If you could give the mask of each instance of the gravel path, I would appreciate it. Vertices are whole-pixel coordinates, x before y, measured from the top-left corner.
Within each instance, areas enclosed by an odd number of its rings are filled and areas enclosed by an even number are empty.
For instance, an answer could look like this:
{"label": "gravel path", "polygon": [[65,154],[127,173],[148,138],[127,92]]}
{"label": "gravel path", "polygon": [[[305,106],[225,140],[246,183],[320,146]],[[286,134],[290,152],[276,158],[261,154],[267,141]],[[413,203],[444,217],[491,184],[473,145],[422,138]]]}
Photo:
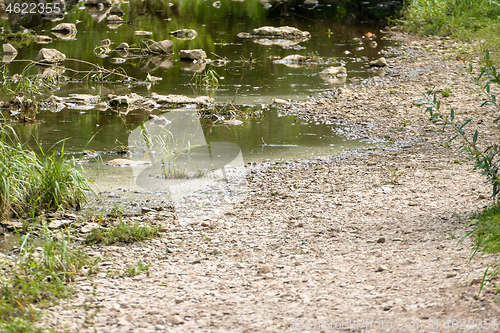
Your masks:
{"label": "gravel path", "polygon": [[[90,279],[82,276],[77,283],[77,296],[52,308],[41,322],[46,327],[63,327],[75,332],[274,332],[290,331],[359,332],[420,332],[497,331],[500,311],[495,287],[487,286],[478,298],[479,283],[489,262],[498,262],[500,256],[479,254],[470,262],[471,239],[458,240],[469,231],[467,216],[490,203],[490,189],[453,143],[449,148],[444,144],[452,134],[428,122],[422,108],[416,106],[414,96],[434,87],[451,89],[451,96],[442,101],[456,108],[459,117],[467,118],[483,102],[470,92],[462,61],[455,59],[456,49],[468,47],[446,39],[418,39],[394,33],[392,37],[401,40],[402,46],[395,51],[400,55],[390,60],[386,76],[371,80],[361,87],[342,88],[304,102],[283,106],[281,112],[299,113],[303,118],[352,124],[356,135],[393,142],[395,148],[363,151],[339,157],[326,157],[311,161],[280,162],[249,167],[249,196],[221,218],[183,227],[164,212],[150,212],[134,219],[161,223],[166,231],[162,238],[128,246],[91,247],[91,254],[104,257],[100,274]],[[129,278],[113,277],[112,271],[122,271],[139,261],[150,266],[149,273]],[[469,128],[480,127],[493,140],[499,140],[488,128],[494,116],[482,110],[474,112],[475,122]]]}

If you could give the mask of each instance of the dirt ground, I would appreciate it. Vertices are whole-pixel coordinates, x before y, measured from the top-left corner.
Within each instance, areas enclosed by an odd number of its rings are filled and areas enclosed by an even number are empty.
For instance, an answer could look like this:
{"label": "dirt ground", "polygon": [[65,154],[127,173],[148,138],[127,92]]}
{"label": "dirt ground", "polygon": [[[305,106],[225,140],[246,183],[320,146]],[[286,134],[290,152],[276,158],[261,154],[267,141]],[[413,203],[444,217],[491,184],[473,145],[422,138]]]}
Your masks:
{"label": "dirt ground", "polygon": [[[159,212],[150,212],[134,219],[162,223],[166,230],[162,238],[127,246],[94,246],[89,249],[92,255],[102,256],[101,272],[94,278],[78,277],[76,297],[51,308],[41,322],[45,327],[66,328],[73,332],[279,332],[287,331],[360,332],[458,332],[463,330],[499,332],[500,299],[494,287],[488,285],[477,298],[483,273],[490,262],[499,262],[499,255],[478,254],[470,261],[472,244],[470,237],[458,242],[469,230],[467,217],[490,203],[490,188],[458,148],[459,142],[444,146],[453,133],[429,122],[423,108],[415,105],[416,96],[432,88],[450,90],[450,96],[442,98],[445,107],[454,106],[458,118],[475,117],[470,129],[478,127],[488,140],[499,140],[489,127],[496,115],[479,106],[483,101],[471,89],[462,60],[456,58],[457,50],[467,50],[468,46],[448,39],[413,37],[395,33],[389,36],[402,42],[382,76],[365,82],[360,86],[337,89],[306,101],[281,106],[282,112],[299,113],[303,118],[352,124],[353,135],[392,142],[392,148],[366,150],[338,157],[324,157],[309,161],[276,162],[249,167],[249,196],[220,218],[183,227]],[[139,261],[149,266],[149,273],[127,278],[113,277],[111,273],[135,265]]]}

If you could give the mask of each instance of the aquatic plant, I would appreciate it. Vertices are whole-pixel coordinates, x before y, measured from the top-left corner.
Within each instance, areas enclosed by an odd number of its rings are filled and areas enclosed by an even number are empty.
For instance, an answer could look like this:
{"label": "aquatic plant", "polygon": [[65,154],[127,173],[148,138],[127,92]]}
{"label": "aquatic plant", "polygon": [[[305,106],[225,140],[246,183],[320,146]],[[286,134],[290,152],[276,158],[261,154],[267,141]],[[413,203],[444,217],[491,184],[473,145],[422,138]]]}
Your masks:
{"label": "aquatic plant", "polygon": [[213,89],[214,89],[218,88],[219,84],[219,79],[220,77],[214,69],[210,68],[205,71],[201,73],[195,73],[193,76],[192,81],[194,81],[194,84],[202,86],[206,88]]}

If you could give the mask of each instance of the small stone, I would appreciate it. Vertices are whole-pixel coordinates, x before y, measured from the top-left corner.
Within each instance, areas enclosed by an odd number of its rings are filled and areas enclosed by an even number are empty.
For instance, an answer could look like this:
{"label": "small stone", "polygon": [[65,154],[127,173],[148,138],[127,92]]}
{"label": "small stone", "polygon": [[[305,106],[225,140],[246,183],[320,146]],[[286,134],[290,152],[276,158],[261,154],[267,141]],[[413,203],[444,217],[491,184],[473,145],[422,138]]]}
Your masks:
{"label": "small stone", "polygon": [[383,237],[382,237],[378,239],[377,242],[378,243],[385,243],[386,241],[387,240]]}
{"label": "small stone", "polygon": [[145,213],[155,212],[155,210],[151,208],[146,207],[142,207],[141,210],[141,214],[147,214]]}
{"label": "small stone", "polygon": [[173,325],[178,325],[184,323],[184,320],[178,315],[171,315],[173,316],[169,316],[168,321],[170,323]]}
{"label": "small stone", "polygon": [[71,23],[60,23],[50,30],[53,32],[56,32],[69,34],[73,34],[77,33],[77,29],[75,24]]}
{"label": "small stone", "polygon": [[99,225],[97,223],[91,222],[92,223],[88,223],[81,228],[80,231],[82,233],[88,233],[92,231],[94,229],[99,228]]}
{"label": "small stone", "polygon": [[182,60],[205,60],[207,57],[205,51],[201,49],[194,49],[192,50],[181,50],[179,51],[179,55]]}
{"label": "small stone", "polygon": [[325,76],[343,76],[347,75],[347,71],[345,67],[341,66],[336,67],[332,66],[321,71],[319,74]]}
{"label": "small stone", "polygon": [[263,275],[261,274],[265,274],[271,272],[271,268],[269,266],[265,265],[266,266],[262,266],[258,271],[258,274]]}
{"label": "small stone", "polygon": [[149,46],[149,49],[151,53],[160,54],[171,54],[173,51],[173,42],[169,40],[165,40],[157,42],[156,42]]}
{"label": "small stone", "polygon": [[170,31],[170,35],[175,37],[179,39],[183,39],[188,40],[196,38],[197,34],[197,33],[195,30],[191,29],[181,29],[183,30],[178,30],[171,32]]}
{"label": "small stone", "polygon": [[388,311],[393,307],[390,305],[385,305],[382,307],[383,311]]}
{"label": "small stone", "polygon": [[22,229],[23,225],[22,222],[16,221],[2,221],[1,223],[7,230],[12,231],[16,229]]}
{"label": "small stone", "polygon": [[71,225],[74,222],[70,220],[54,220],[49,223],[48,228],[52,230],[57,229]]}
{"label": "small stone", "polygon": [[124,42],[120,44],[114,49],[116,50],[125,51],[129,49],[131,47],[126,43]]}
{"label": "small stone", "polygon": [[106,18],[107,22],[116,23],[123,23],[123,21],[122,17],[121,17],[117,15],[110,15]]}
{"label": "small stone", "polygon": [[54,63],[58,63],[64,61],[66,57],[64,54],[59,51],[55,49],[52,49],[42,48],[39,52],[37,56],[37,62],[44,63],[49,63],[53,64]]}
{"label": "small stone", "polygon": [[3,44],[3,53],[6,54],[16,54],[19,52],[9,43],[5,43],[7,44]]}
{"label": "small stone", "polygon": [[184,299],[181,298],[177,298],[174,300],[176,304],[179,304],[184,302]]}
{"label": "small stone", "polygon": [[381,272],[387,270],[387,267],[383,265],[380,265],[380,267],[379,265],[375,271],[376,272]]}
{"label": "small stone", "polygon": [[388,65],[386,59],[383,57],[382,57],[378,59],[369,63],[370,66],[375,67],[384,67]]}
{"label": "small stone", "polygon": [[47,44],[52,42],[54,40],[51,37],[43,35],[38,35],[33,39],[35,43],[42,44]]}

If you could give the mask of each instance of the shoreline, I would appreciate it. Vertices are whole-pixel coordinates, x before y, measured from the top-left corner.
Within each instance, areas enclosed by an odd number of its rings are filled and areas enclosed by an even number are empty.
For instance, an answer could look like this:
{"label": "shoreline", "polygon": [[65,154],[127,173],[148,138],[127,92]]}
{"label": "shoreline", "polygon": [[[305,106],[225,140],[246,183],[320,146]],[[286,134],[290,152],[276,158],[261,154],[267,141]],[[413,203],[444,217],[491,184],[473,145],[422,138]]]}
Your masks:
{"label": "shoreline", "polygon": [[[354,320],[408,323],[415,319],[434,332],[451,332],[444,324],[448,320],[475,320],[467,327],[478,329],[478,320],[498,318],[500,311],[496,289],[487,285],[478,298],[479,283],[489,262],[498,262],[500,255],[478,253],[469,264],[472,242],[470,237],[458,241],[468,233],[467,216],[491,203],[491,189],[454,142],[449,146],[445,145],[452,134],[429,122],[423,108],[415,105],[415,96],[433,88],[451,90],[451,96],[442,99],[445,109],[453,106],[457,111],[457,119],[465,119],[474,113],[469,129],[480,128],[481,135],[499,139],[488,128],[495,116],[478,107],[483,102],[469,92],[471,88],[464,76],[463,61],[455,59],[455,49],[467,46],[445,38],[419,38],[396,33],[401,42],[401,56],[390,61],[387,76],[373,80],[369,85],[336,89],[330,93],[283,107],[282,112],[297,113],[305,119],[337,121],[355,126],[357,136],[383,139],[398,145],[398,149],[385,149],[310,161],[270,163],[266,168],[253,169],[248,173],[249,196],[219,218],[181,227],[170,215],[153,211],[132,219],[148,223],[160,223],[165,231],[161,238],[123,246],[92,246],[87,249],[94,256],[102,256],[101,272],[94,278],[77,277],[76,296],[51,308],[39,325],[49,328],[67,328],[72,331],[89,332],[167,331],[172,332],[228,331],[259,332],[285,331],[312,323]],[[139,261],[150,266],[149,273],[127,278],[115,278],[105,272],[123,270]],[[354,327],[357,332],[394,331],[393,327]]]}

